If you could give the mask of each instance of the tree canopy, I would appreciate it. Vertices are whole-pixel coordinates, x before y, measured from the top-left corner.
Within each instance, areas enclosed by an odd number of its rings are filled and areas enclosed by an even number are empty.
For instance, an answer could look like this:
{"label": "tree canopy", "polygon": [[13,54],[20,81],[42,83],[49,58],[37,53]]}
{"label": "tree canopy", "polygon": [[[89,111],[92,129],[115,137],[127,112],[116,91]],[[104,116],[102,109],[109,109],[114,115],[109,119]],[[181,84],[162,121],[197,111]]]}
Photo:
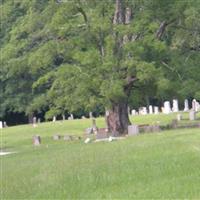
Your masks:
{"label": "tree canopy", "polygon": [[188,1],[170,0],[166,1],[160,0],[78,0],[69,1],[33,0],[28,1],[24,0],[6,1],[0,0],[1,17],[0,38],[1,57],[0,70],[1,103],[0,112],[1,118],[10,112],[23,112],[27,115],[33,115],[40,112],[45,113],[46,118],[70,112],[88,111],[100,108],[110,109],[115,103],[124,102],[131,106],[146,103],[153,99],[160,101],[169,98],[186,98],[195,97],[200,99],[200,93],[198,89],[200,78],[200,58],[199,54],[200,48],[200,4],[193,0]]}

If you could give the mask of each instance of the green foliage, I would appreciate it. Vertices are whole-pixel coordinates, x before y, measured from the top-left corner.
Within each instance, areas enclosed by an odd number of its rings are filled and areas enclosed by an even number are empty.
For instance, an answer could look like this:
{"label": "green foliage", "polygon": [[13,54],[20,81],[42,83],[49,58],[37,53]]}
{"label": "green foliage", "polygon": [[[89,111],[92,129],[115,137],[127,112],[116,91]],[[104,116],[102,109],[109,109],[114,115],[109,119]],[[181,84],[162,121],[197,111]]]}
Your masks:
{"label": "green foliage", "polygon": [[[164,1],[160,0],[148,1],[123,1],[125,7],[133,9],[133,18],[130,24],[112,24],[115,8],[115,1],[111,0],[93,1],[89,0],[81,1],[65,1],[61,2],[32,0],[30,1],[1,1],[0,5],[1,13],[0,41],[1,55],[0,73],[1,89],[1,102],[0,115],[3,116],[7,110],[11,111],[31,113],[46,112],[49,119],[52,115],[81,110],[89,111],[99,106],[107,107],[114,102],[129,100],[130,105],[143,103],[145,99],[156,99],[161,101],[166,98],[179,97],[179,98],[192,97],[199,98],[198,86],[200,81],[199,76],[199,43],[200,39],[199,14],[200,6],[194,1]],[[163,21],[167,24],[163,35],[160,39],[156,38],[156,33]],[[131,85],[131,91],[127,92],[125,88],[129,88],[126,81],[131,77],[137,80]],[[124,37],[130,38],[125,43]]]}

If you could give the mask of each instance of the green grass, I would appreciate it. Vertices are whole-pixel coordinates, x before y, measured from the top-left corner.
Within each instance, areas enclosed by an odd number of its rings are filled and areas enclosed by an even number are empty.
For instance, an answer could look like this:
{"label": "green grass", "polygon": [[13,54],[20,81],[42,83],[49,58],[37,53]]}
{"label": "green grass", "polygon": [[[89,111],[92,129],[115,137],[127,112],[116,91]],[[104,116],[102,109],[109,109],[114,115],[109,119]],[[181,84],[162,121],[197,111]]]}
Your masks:
{"label": "green grass", "polygon": [[[2,147],[18,153],[0,157],[1,161],[1,182],[0,187],[2,199],[92,199],[107,198],[114,199],[118,198],[123,199],[127,198],[136,199],[158,198],[159,199],[200,199],[200,129],[185,129],[165,131],[155,134],[144,134],[109,143],[105,142],[85,144],[81,141],[52,141],[52,135],[58,133],[62,135],[67,134],[83,134],[85,128],[91,126],[91,120],[79,120],[51,123],[42,123],[36,129],[28,125],[11,127],[1,130]],[[165,124],[169,123],[176,115],[157,115],[137,116],[131,119],[136,124],[156,123]],[[32,147],[32,135],[39,134],[42,138],[42,145],[39,147]],[[96,124],[100,127],[104,127],[104,118],[98,118]],[[188,115],[184,115],[185,119]]]}

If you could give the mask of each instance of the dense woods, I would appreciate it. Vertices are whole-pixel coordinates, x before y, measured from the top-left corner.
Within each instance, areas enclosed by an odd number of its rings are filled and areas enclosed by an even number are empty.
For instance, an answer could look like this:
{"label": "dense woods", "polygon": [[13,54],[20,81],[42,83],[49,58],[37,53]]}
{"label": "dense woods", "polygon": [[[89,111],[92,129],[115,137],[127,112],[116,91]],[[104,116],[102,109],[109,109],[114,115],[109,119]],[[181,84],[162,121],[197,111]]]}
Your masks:
{"label": "dense woods", "polygon": [[110,130],[115,134],[126,133],[129,122],[127,108],[152,103],[158,104],[167,99],[177,98],[181,99],[188,98],[200,98],[199,84],[200,80],[200,3],[195,0],[182,1],[166,0],[75,0],[71,1],[63,0],[58,1],[48,0],[0,0],[0,6],[1,17],[0,36],[1,59],[0,66],[0,115],[2,119],[9,116],[22,115],[30,119],[36,115],[41,115],[50,120],[55,115],[60,115],[72,113],[79,115],[92,111],[103,114],[106,109],[110,112],[107,120]]}

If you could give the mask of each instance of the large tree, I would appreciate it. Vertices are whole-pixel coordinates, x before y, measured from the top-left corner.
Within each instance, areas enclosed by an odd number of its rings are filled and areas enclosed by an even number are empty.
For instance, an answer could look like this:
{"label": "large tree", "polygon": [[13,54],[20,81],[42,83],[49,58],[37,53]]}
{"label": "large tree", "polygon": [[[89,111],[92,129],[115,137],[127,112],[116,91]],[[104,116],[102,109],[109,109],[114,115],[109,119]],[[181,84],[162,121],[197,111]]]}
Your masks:
{"label": "large tree", "polygon": [[[55,80],[48,95],[55,98],[54,104],[59,105],[57,96],[64,94],[68,96],[63,97],[65,106],[75,109],[82,107],[87,107],[90,109],[97,104],[103,104],[110,115],[106,117],[109,130],[115,135],[127,133],[127,128],[130,123],[128,115],[128,104],[129,98],[134,89],[143,85],[150,87],[155,85],[158,79],[158,75],[162,76],[161,69],[161,61],[165,58],[167,47],[166,42],[162,40],[163,35],[167,26],[174,21],[172,13],[170,13],[170,7],[174,6],[173,1],[168,5],[158,1],[156,5],[147,2],[137,1],[126,1],[118,0],[114,1],[79,1],[67,4],[71,4],[71,16],[67,19],[70,26],[65,27],[63,24],[60,28],[63,30],[63,34],[62,40],[67,41],[67,45],[70,47],[71,59],[67,60],[57,71]],[[168,11],[167,17],[163,15],[163,11]],[[152,12],[156,7],[160,10],[157,12]],[[147,90],[144,86],[144,92]]]}

